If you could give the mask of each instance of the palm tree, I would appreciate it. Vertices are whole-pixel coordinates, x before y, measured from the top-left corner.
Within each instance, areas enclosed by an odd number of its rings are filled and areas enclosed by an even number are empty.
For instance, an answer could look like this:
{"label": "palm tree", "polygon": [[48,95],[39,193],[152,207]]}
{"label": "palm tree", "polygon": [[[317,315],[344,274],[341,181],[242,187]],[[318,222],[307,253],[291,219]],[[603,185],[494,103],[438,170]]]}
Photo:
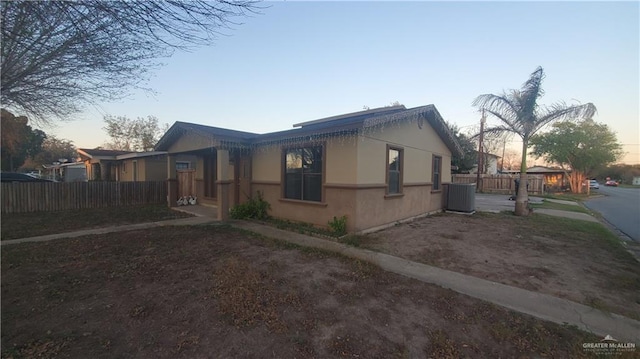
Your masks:
{"label": "palm tree", "polygon": [[562,102],[556,103],[549,106],[539,106],[537,100],[545,94],[541,87],[544,76],[543,67],[538,67],[524,84],[520,90],[512,90],[501,95],[484,94],[477,97],[472,104],[501,120],[501,124],[484,130],[489,133],[501,133],[510,132],[519,135],[523,141],[520,177],[520,185],[516,197],[515,214],[519,216],[529,215],[528,196],[526,188],[527,178],[526,171],[527,167],[526,162],[527,150],[530,138],[539,130],[549,123],[559,120],[574,120],[580,118],[590,118],[596,113],[596,107],[591,103],[569,106]]}

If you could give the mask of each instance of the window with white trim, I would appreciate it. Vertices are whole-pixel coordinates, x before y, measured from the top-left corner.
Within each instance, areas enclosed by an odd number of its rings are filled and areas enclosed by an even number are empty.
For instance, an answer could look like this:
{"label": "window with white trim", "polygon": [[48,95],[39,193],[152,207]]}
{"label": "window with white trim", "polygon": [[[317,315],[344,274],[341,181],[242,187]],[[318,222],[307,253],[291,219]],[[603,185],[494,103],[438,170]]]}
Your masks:
{"label": "window with white trim", "polygon": [[402,184],[403,178],[402,174],[403,168],[403,149],[395,147],[387,146],[387,194],[402,194]]}

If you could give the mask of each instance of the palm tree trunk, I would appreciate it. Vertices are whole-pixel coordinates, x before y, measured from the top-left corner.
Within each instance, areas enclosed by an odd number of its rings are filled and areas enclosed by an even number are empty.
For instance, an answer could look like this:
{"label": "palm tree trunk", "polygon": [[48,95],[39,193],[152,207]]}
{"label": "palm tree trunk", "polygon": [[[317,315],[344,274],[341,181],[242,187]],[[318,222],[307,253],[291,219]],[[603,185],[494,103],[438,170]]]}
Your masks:
{"label": "palm tree trunk", "polygon": [[523,142],[522,157],[520,175],[520,182],[516,197],[515,206],[515,210],[514,212],[516,216],[527,216],[529,213],[528,202],[527,181],[528,181],[526,172],[527,168],[526,159],[527,155],[528,143],[528,137],[523,137]]}

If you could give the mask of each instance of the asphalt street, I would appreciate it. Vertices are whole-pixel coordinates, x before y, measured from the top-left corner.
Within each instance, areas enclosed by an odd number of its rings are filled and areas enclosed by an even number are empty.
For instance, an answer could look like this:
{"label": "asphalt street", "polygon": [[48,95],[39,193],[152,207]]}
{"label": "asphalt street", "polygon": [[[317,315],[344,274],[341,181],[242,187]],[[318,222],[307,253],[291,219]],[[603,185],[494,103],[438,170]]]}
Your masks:
{"label": "asphalt street", "polygon": [[600,184],[600,190],[593,190],[603,195],[602,197],[594,198],[583,203],[590,209],[599,212],[608,222],[635,241],[640,241],[640,188],[631,188],[609,187]]}

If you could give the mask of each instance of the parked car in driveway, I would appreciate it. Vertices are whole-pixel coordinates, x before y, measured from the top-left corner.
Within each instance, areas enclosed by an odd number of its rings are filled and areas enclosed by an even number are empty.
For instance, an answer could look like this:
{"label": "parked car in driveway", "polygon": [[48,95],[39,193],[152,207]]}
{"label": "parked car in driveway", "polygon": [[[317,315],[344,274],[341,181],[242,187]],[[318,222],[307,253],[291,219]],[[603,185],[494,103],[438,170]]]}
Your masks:
{"label": "parked car in driveway", "polygon": [[605,186],[613,186],[617,187],[618,185],[618,183],[616,181],[612,180],[607,180],[605,184]]}
{"label": "parked car in driveway", "polygon": [[[599,184],[596,179],[592,179],[588,181],[589,187],[589,188],[594,189],[599,189]],[[586,180],[583,182],[583,186],[585,186],[587,185],[587,181]]]}
{"label": "parked car in driveway", "polygon": [[8,172],[0,172],[0,182],[6,183],[11,182],[54,182],[46,179],[37,178],[27,174],[22,173]]}

